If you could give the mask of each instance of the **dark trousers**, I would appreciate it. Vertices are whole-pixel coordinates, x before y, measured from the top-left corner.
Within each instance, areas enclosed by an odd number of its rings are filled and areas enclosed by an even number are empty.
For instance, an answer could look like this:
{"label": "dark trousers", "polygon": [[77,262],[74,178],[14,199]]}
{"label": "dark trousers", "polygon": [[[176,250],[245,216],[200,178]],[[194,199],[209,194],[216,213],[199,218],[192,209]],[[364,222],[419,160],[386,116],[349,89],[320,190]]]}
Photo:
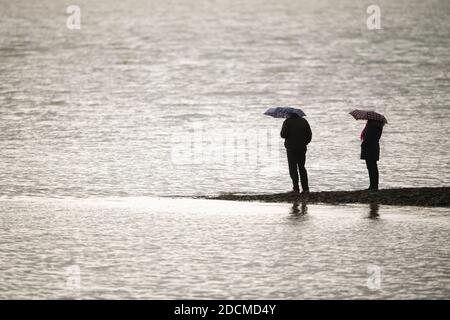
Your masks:
{"label": "dark trousers", "polygon": [[377,161],[367,160],[366,161],[366,165],[368,170],[370,182],[370,187],[368,188],[378,188],[379,180],[379,173],[377,163]]}
{"label": "dark trousers", "polygon": [[306,154],[306,149],[287,149],[287,154],[289,169],[290,176],[292,180],[293,184],[293,189],[299,192],[299,175],[300,173],[300,178],[303,191],[309,190],[307,172],[305,168]]}

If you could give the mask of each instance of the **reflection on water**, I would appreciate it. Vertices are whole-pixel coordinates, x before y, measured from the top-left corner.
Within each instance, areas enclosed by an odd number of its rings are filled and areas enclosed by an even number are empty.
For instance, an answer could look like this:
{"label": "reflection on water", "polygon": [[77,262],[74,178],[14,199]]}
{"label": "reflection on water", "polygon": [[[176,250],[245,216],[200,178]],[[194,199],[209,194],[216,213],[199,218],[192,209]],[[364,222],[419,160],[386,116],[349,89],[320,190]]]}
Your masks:
{"label": "reflection on water", "polygon": [[[298,202],[290,204],[243,203],[239,202],[137,197],[101,199],[61,200],[22,198],[0,201],[0,298],[219,298],[276,298],[297,299],[306,298],[450,298],[450,253],[448,246],[450,227],[450,213],[448,209],[356,205],[336,206],[315,205]],[[383,270],[379,288],[368,287],[369,270]],[[379,214],[384,218],[374,223],[366,218],[369,210],[371,218]]]}

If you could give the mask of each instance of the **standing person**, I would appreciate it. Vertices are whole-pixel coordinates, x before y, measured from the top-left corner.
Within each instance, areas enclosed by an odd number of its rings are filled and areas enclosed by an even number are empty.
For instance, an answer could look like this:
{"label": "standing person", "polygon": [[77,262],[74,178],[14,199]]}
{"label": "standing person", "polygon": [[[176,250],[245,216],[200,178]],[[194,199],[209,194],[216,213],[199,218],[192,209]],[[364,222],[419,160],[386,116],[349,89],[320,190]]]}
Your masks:
{"label": "standing person", "polygon": [[298,193],[299,191],[299,173],[303,193],[308,193],[309,189],[307,172],[305,166],[307,146],[310,142],[312,138],[312,133],[309,124],[306,119],[303,118],[294,113],[289,113],[287,118],[284,122],[280,133],[281,137],[285,139],[285,145],[287,153],[288,163],[290,176],[293,184],[293,192]]}
{"label": "standing person", "polygon": [[361,147],[361,159],[366,161],[366,165],[368,170],[370,182],[370,187],[366,190],[378,190],[379,180],[379,173],[377,163],[379,160],[380,152],[380,148],[379,141],[381,137],[383,129],[384,123],[380,121],[368,120],[365,127],[361,133],[361,138],[362,142]]}

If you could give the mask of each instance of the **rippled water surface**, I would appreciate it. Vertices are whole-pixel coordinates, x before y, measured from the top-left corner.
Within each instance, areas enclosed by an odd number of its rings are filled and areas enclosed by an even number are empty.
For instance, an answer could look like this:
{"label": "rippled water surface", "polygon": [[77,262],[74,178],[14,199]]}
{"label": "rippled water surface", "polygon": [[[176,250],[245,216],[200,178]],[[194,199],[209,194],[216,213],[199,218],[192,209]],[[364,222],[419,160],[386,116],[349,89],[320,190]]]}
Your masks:
{"label": "rippled water surface", "polygon": [[[2,200],[0,220],[0,298],[255,298],[294,299],[309,298],[450,298],[450,252],[448,244],[450,217],[448,209],[435,209],[432,214],[426,209],[360,205],[338,206],[247,203],[201,200],[157,198],[131,198],[76,200],[37,199]],[[381,282],[373,282],[374,268],[381,270]],[[78,284],[73,280],[76,275],[80,276]]]}

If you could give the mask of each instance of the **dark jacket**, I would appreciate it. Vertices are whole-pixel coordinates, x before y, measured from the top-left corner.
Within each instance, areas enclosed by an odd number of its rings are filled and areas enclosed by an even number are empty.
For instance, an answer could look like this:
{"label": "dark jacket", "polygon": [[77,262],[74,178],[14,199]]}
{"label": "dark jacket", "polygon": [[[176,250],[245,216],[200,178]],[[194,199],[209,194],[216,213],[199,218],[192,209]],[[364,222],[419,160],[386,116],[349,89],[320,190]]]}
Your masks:
{"label": "dark jacket", "polygon": [[365,160],[374,161],[379,161],[380,151],[379,141],[381,137],[383,129],[383,125],[378,123],[374,121],[369,120],[367,130],[363,141],[361,145],[361,159]]}
{"label": "dark jacket", "polygon": [[299,117],[292,117],[294,118],[289,118],[284,121],[280,134],[285,140],[284,146],[285,144],[286,149],[294,150],[299,149],[306,149],[306,147],[310,142],[312,138],[312,133],[309,124],[305,118]]}

